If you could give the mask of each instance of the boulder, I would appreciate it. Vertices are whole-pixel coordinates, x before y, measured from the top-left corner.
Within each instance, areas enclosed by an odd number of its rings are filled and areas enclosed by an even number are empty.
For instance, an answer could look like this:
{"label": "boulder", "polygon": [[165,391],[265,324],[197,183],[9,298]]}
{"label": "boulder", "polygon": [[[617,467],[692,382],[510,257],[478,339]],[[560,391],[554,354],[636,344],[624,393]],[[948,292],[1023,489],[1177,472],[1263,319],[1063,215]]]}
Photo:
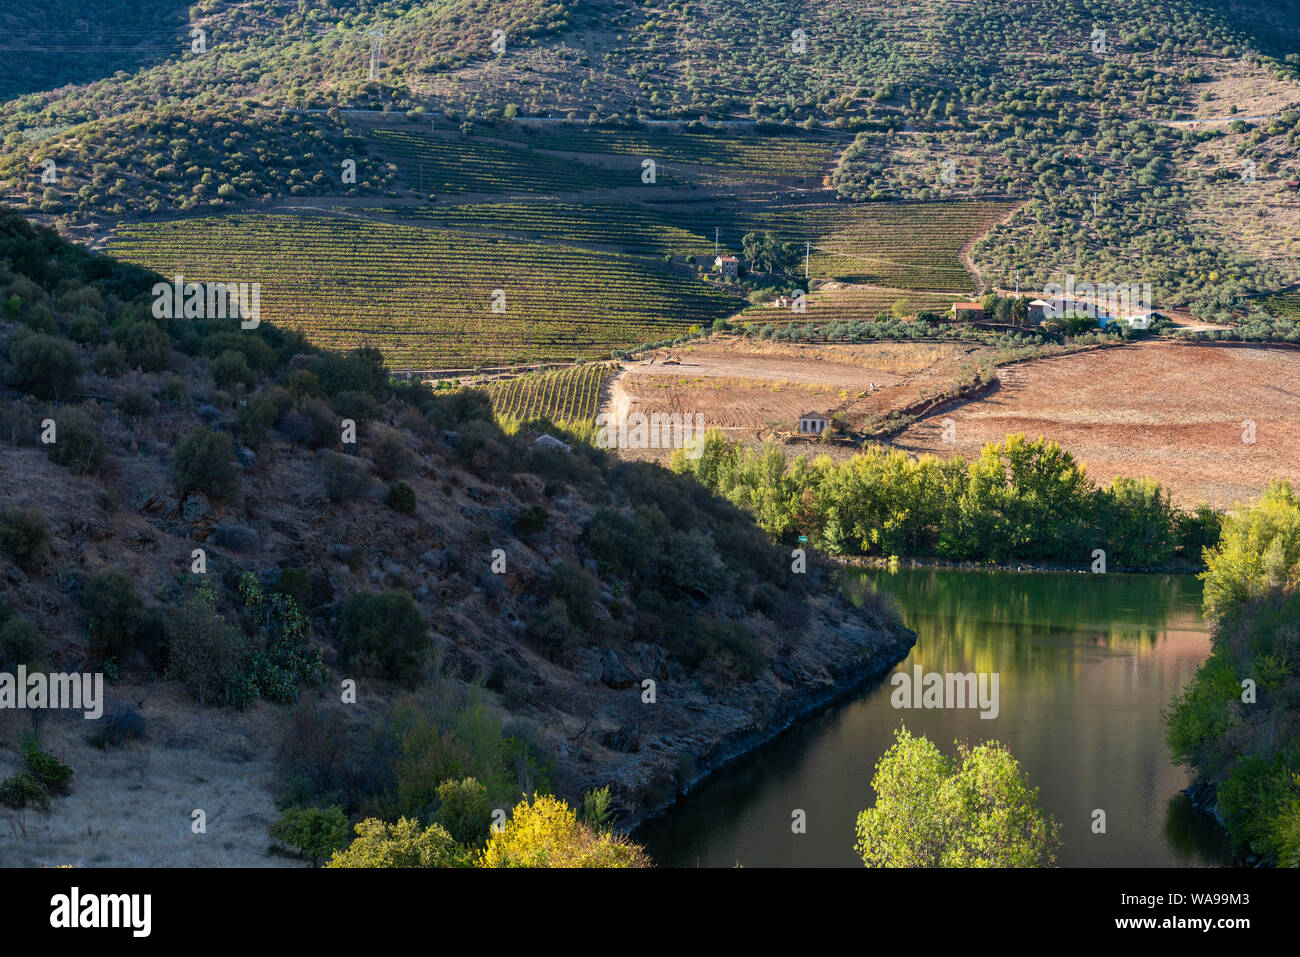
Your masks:
{"label": "boulder", "polygon": [[621,688],[629,686],[634,683],[636,679],[623,664],[611,648],[606,653],[602,662],[602,669],[601,682],[613,688]]}
{"label": "boulder", "polygon": [[548,434],[542,434],[535,440],[534,444],[539,447],[562,451],[567,453],[571,451],[571,447],[562,441]]}
{"label": "boulder", "polygon": [[614,751],[622,753],[636,753],[639,749],[639,733],[633,728],[624,726],[619,728],[597,733],[596,738],[603,745]]}
{"label": "boulder", "polygon": [[603,662],[599,650],[593,647],[576,650],[573,654],[572,659],[573,666],[572,670],[587,683],[594,685],[600,682],[603,674]]}
{"label": "boulder", "polygon": [[211,514],[211,509],[206,499],[192,492],[181,504],[181,516],[184,521],[192,524]]}

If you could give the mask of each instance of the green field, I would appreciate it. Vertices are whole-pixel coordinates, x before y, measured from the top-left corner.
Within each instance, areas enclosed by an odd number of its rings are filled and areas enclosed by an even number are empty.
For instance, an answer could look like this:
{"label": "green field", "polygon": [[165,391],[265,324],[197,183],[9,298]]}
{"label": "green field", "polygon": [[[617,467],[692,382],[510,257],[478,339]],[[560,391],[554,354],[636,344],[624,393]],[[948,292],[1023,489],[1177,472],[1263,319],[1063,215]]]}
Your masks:
{"label": "green field", "polygon": [[[301,331],[323,348],[349,348],[365,343],[381,348],[393,369],[425,369],[484,364],[608,357],[613,350],[678,336],[694,324],[706,325],[737,310],[742,302],[715,287],[639,259],[579,249],[341,218],[267,215],[235,215],[123,227],[109,251],[169,276],[180,274],[191,280],[260,282],[263,319]],[[493,312],[495,290],[504,294],[504,311]]]}

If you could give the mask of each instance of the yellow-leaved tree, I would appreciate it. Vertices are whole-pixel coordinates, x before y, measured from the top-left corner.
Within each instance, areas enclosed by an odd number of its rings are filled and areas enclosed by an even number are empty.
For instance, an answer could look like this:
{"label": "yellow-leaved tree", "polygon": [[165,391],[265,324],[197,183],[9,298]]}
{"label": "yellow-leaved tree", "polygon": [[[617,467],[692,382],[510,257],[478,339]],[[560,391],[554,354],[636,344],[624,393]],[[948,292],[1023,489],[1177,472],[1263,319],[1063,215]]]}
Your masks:
{"label": "yellow-leaved tree", "polygon": [[477,862],[482,867],[649,867],[652,863],[641,847],[609,831],[600,831],[581,822],[564,801],[545,795],[536,795],[531,802],[527,799],[518,804],[502,830],[491,835]]}

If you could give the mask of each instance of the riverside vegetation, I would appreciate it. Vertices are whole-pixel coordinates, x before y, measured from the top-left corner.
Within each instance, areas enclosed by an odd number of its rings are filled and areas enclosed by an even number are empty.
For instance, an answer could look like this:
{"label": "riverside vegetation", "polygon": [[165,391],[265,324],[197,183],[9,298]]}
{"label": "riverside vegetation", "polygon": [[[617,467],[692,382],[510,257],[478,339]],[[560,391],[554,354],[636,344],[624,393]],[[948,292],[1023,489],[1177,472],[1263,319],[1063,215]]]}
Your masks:
{"label": "riverside vegetation", "polygon": [[1144,569],[1166,565],[1178,557],[1199,563],[1202,549],[1216,541],[1221,517],[1207,505],[1185,513],[1171,507],[1167,490],[1148,479],[1117,478],[1107,488],[1098,488],[1071,454],[1053,442],[1016,435],[985,447],[978,459],[913,457],[899,450],[872,445],[848,460],[797,457],[789,461],[777,445],[754,450],[712,431],[695,458],[676,453],[671,466],[751,512],[759,526],[775,539],[790,544],[802,533],[813,546],[834,555],[935,556],[948,560],[1005,563],[1028,560],[1087,566],[1094,561],[1093,549],[1105,551],[1107,567]]}
{"label": "riverside vegetation", "polygon": [[1173,756],[1199,776],[1191,792],[1198,802],[1213,809],[1222,822],[1237,854],[1243,859],[1275,866],[1300,867],[1300,500],[1288,483],[1275,483],[1261,499],[1227,521],[1220,543],[1207,551],[1204,600],[1206,615],[1213,625],[1211,655],[1167,712],[1167,738]]}

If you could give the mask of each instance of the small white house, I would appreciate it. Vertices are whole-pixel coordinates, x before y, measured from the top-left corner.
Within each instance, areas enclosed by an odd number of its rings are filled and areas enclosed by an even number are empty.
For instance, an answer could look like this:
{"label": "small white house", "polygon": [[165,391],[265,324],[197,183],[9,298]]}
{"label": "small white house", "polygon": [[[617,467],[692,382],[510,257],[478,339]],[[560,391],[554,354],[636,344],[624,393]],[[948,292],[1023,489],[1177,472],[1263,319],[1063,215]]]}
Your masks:
{"label": "small white house", "polygon": [[718,256],[715,261],[715,268],[719,269],[723,277],[729,277],[734,278],[738,277],[740,261],[736,256]]}
{"label": "small white house", "polygon": [[809,412],[801,414],[798,427],[799,434],[816,435],[820,436],[830,425],[830,418],[820,413]]}

